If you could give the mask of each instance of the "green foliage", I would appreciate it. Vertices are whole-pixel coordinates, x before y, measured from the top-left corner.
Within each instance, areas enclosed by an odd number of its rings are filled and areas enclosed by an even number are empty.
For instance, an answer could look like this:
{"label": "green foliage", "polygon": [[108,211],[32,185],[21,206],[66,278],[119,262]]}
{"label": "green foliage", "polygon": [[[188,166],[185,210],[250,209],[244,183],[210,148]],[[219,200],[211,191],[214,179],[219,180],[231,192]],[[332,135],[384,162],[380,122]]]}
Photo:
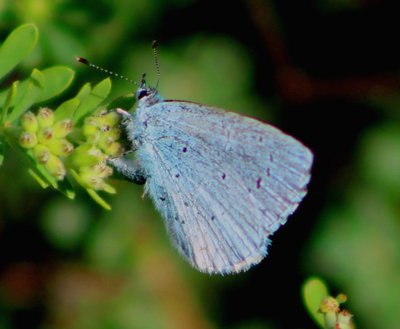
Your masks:
{"label": "green foliage", "polygon": [[322,328],[324,328],[324,319],[323,315],[319,311],[320,306],[323,299],[329,295],[328,289],[326,285],[323,281],[318,278],[312,277],[307,280],[303,285],[302,293],[303,297],[303,300],[307,310],[317,324]]}
{"label": "green foliage", "polygon": [[347,299],[346,295],[340,294],[335,298],[334,298],[329,295],[327,284],[320,279],[315,277],[310,277],[303,285],[302,292],[303,300],[307,310],[319,327],[323,329],[354,329],[355,327],[352,320],[352,314],[346,310],[340,309],[340,304],[344,303]]}
{"label": "green foliage", "polygon": [[0,48],[0,79],[2,78],[24,59],[29,55],[35,46],[37,42],[38,38],[38,30],[36,26],[32,24],[26,24],[28,25],[23,25],[13,31],[4,42]]}
{"label": "green foliage", "polygon": [[[76,182],[84,187],[92,198],[105,209],[111,209],[109,205],[97,194],[96,190],[103,190],[109,193],[115,193],[115,189],[101,180],[112,173],[109,169],[104,176],[104,171],[90,175],[90,167],[85,166],[85,173],[75,171],[84,170],[74,165],[68,166],[71,162],[66,161],[73,151],[74,145],[85,143],[85,138],[80,131],[83,124],[83,119],[92,114],[104,101],[111,89],[111,81],[107,78],[92,88],[89,83],[83,86],[76,96],[60,104],[54,112],[50,109],[40,109],[35,116],[27,110],[36,108],[38,104],[57,96],[69,87],[75,74],[69,67],[55,66],[43,70],[33,69],[30,77],[22,81],[14,81],[10,87],[0,92],[0,102],[2,106],[0,114],[0,164],[3,163],[6,143],[28,160],[27,166],[30,174],[43,188],[50,186],[72,199],[76,196],[74,190],[66,175],[69,172]],[[0,73],[4,75],[10,71],[31,53],[38,40],[38,30],[34,25],[28,24],[15,29],[4,42],[0,49]],[[104,160],[106,155],[97,155],[92,166]],[[112,138],[107,145],[114,142],[113,152],[121,149]],[[64,129],[73,124],[74,130],[69,139],[64,139],[72,131]],[[96,127],[99,134],[107,129]],[[94,157],[88,154],[81,157]],[[92,146],[88,151],[93,152]]]}

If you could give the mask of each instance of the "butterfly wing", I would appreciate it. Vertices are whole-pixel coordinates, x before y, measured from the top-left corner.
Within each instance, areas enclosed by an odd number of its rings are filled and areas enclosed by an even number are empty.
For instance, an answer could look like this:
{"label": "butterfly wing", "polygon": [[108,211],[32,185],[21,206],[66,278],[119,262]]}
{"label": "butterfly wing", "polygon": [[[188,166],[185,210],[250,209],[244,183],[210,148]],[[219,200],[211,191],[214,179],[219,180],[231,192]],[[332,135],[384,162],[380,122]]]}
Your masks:
{"label": "butterfly wing", "polygon": [[166,222],[166,226],[179,252],[196,268],[203,272],[223,274],[242,271],[259,262],[266,255],[270,237],[296,208],[306,193],[306,186],[309,181],[312,162],[312,152],[298,141],[272,126],[238,114],[195,103],[163,101],[150,107],[138,109],[135,118],[135,126],[145,125],[145,130],[137,156],[141,166],[147,170],[146,192],[151,196]]}

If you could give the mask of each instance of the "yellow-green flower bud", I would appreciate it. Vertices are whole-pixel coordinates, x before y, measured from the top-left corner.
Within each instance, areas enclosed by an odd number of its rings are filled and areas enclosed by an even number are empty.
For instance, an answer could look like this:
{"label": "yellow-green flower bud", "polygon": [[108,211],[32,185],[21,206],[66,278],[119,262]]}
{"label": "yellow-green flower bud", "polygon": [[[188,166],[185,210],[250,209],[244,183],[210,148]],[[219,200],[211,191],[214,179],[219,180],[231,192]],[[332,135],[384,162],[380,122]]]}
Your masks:
{"label": "yellow-green flower bud", "polygon": [[39,143],[46,145],[52,140],[53,136],[53,129],[50,127],[46,127],[44,128],[39,130],[38,134],[37,135]]}
{"label": "yellow-green flower bud", "polygon": [[82,182],[86,188],[91,188],[95,190],[102,190],[104,189],[106,184],[105,183],[102,178],[98,176],[92,172],[88,171],[90,172],[84,172],[80,173],[80,177],[82,181]]}
{"label": "yellow-green flower bud", "polygon": [[54,114],[52,110],[48,108],[40,108],[37,114],[37,119],[39,123],[40,127],[49,127],[53,125],[54,121]]}
{"label": "yellow-green flower bud", "polygon": [[113,127],[119,123],[121,119],[119,114],[118,113],[114,111],[111,111],[106,114],[102,116],[102,120],[107,126],[112,127]]}
{"label": "yellow-green flower bud", "polygon": [[39,144],[33,149],[33,156],[39,163],[44,164],[48,162],[51,154],[49,149],[46,146]]}
{"label": "yellow-green flower bud", "polygon": [[106,155],[105,155],[97,148],[91,144],[82,144],[76,148],[72,154],[67,158],[69,165],[75,168],[80,168],[84,166],[91,166],[97,163],[106,159]]}
{"label": "yellow-green flower bud", "polygon": [[104,162],[99,162],[99,163],[93,166],[94,172],[100,176],[101,177],[105,178],[111,176],[113,172],[113,169],[109,166],[103,161]]}
{"label": "yellow-green flower bud", "polygon": [[337,317],[337,324],[336,328],[345,329],[354,329],[354,324],[352,320],[353,314],[346,310],[340,311]]}
{"label": "yellow-green flower bud", "polygon": [[56,156],[54,155],[50,155],[49,160],[46,162],[45,167],[48,172],[54,177],[58,180],[63,180],[66,174],[66,170],[64,165],[62,161]]}
{"label": "yellow-green flower bud", "polygon": [[91,147],[93,148],[89,149],[88,154],[89,154],[96,157],[101,161],[105,160],[107,157],[100,149],[96,147]]}
{"label": "yellow-green flower bud", "polygon": [[90,144],[97,144],[101,137],[101,135],[98,129],[97,132],[97,133],[90,135],[86,136],[86,142]]}
{"label": "yellow-green flower bud", "polygon": [[320,306],[320,311],[321,313],[332,312],[337,313],[339,310],[339,305],[338,301],[334,298],[330,296],[325,298],[324,298]]}
{"label": "yellow-green flower bud", "polygon": [[123,147],[120,143],[116,142],[113,142],[109,144],[108,143],[107,147],[103,148],[104,153],[110,156],[118,156],[122,154],[123,152]]}
{"label": "yellow-green flower bud", "polygon": [[54,136],[57,138],[61,138],[65,137],[71,132],[73,127],[72,124],[72,120],[68,119],[64,119],[55,123],[53,127]]}
{"label": "yellow-green flower bud", "polygon": [[82,132],[84,136],[88,136],[87,137],[98,133],[99,132],[99,128],[97,126],[88,124],[84,124],[82,128]]}
{"label": "yellow-green flower bud", "polygon": [[109,166],[107,165],[105,161],[101,161],[91,166],[84,166],[80,168],[80,172],[82,173],[86,173],[90,172],[94,175],[104,178],[108,177],[113,174],[113,169]]}
{"label": "yellow-green flower bud", "polygon": [[114,140],[110,138],[106,135],[101,134],[101,135],[97,143],[97,144],[101,150],[105,151],[114,141]]}
{"label": "yellow-green flower bud", "polygon": [[113,128],[107,131],[102,133],[102,138],[108,138],[113,140],[114,141],[118,140],[120,138],[121,134],[121,130],[118,128]]}
{"label": "yellow-green flower bud", "polygon": [[38,121],[36,117],[32,112],[28,111],[22,116],[20,121],[23,129],[28,132],[37,132],[38,128]]}
{"label": "yellow-green flower bud", "polygon": [[32,148],[36,146],[38,141],[37,138],[36,134],[33,132],[22,132],[19,139],[19,144],[24,148],[28,149]]}
{"label": "yellow-green flower bud", "polygon": [[59,156],[66,156],[70,154],[71,154],[74,149],[74,146],[68,140],[64,139],[53,139],[48,143],[48,147],[53,154]]}

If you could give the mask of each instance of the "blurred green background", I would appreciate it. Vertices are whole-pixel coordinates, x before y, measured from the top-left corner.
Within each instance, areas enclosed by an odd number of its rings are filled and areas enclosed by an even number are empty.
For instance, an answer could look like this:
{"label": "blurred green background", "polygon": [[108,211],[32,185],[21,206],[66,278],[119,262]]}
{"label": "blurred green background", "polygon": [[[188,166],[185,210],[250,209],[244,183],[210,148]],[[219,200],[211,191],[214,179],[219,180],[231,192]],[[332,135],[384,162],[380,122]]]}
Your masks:
{"label": "blurred green background", "polygon": [[[400,6],[392,1],[355,0],[273,1],[263,0],[231,1],[171,0],[0,0],[0,35],[2,41],[13,28],[23,23],[34,23],[39,27],[40,41],[33,54],[1,84],[6,87],[15,79],[28,76],[33,67],[43,68],[53,65],[66,65],[78,71],[72,87],[49,105],[55,106],[75,93],[87,81],[97,83],[105,76],[73,61],[73,56],[83,56],[97,64],[137,80],[146,71],[149,83],[155,83],[157,78],[151,47],[152,40],[158,39],[161,71],[160,92],[166,99],[181,99],[210,104],[254,116],[278,126],[307,144],[315,152],[315,163],[308,196],[288,222],[273,238],[268,257],[259,265],[242,274],[222,277],[198,273],[179,257],[169,242],[160,217],[147,198],[142,199],[143,187],[120,181],[113,182],[119,193],[114,196],[105,196],[114,209],[105,212],[81,190],[75,202],[54,191],[44,190],[29,176],[19,157],[8,151],[0,176],[0,328],[195,329],[241,329],[316,328],[302,306],[300,284],[310,275],[318,275],[327,280],[334,294],[341,292],[348,294],[347,308],[354,313],[358,328],[398,329],[400,320],[400,98],[398,32],[400,28]],[[114,80],[112,98],[132,92],[134,87],[123,81]]]}

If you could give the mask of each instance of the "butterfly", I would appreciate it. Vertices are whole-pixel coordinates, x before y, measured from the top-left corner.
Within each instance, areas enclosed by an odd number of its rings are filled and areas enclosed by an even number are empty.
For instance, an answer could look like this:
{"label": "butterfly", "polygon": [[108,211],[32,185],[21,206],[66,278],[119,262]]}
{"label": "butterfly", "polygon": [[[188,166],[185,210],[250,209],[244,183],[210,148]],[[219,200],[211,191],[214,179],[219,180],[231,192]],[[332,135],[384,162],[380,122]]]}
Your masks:
{"label": "butterfly", "polygon": [[[313,153],[299,141],[271,125],[252,118],[203,104],[188,101],[166,100],[160,96],[156,88],[147,87],[144,74],[136,92],[137,106],[133,114],[121,109],[115,109],[121,116],[121,128],[126,134],[130,150],[134,155],[133,159],[124,155],[108,159],[108,163],[125,178],[137,184],[144,184],[145,193],[150,196],[165,222],[166,228],[173,243],[179,252],[192,266],[200,271],[212,274],[226,274],[242,272],[258,263],[266,256],[271,237],[295,210],[306,194],[313,160]],[[82,58],[77,60],[91,66],[95,66]]]}

